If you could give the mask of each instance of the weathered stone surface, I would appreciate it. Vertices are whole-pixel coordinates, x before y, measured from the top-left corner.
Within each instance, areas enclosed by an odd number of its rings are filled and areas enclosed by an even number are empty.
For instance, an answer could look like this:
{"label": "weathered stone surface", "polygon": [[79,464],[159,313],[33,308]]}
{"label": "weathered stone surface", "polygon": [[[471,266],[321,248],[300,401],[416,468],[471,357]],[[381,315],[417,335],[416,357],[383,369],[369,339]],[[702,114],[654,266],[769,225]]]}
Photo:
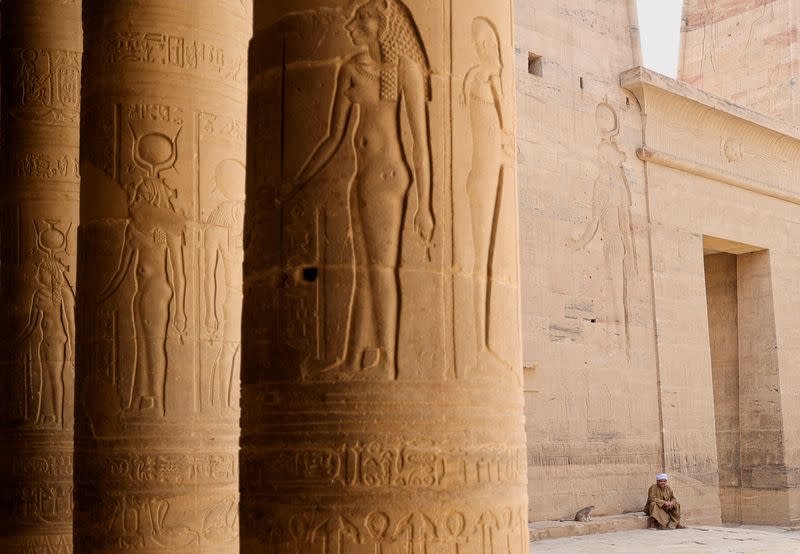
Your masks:
{"label": "weathered stone surface", "polygon": [[518,322],[517,199],[514,151],[515,118],[511,2],[370,0],[365,2],[305,0],[258,3],[251,46],[244,330],[243,343],[242,546],[246,551],[288,552],[321,550],[346,554],[390,548],[418,552],[439,548],[469,552],[527,553],[527,504]]}
{"label": "weathered stone surface", "polygon": [[[525,370],[526,427],[528,440],[530,519],[534,521],[567,518],[584,505],[595,505],[598,516],[641,510],[648,485],[663,463],[658,401],[658,382],[648,240],[647,192],[643,164],[635,157],[642,140],[642,115],[634,97],[619,87],[619,75],[637,62],[629,31],[636,21],[625,2],[545,2],[523,0],[516,2],[515,41],[517,50],[518,124],[523,351]],[[529,54],[543,56],[542,77],[527,73]]]}
{"label": "weathered stone surface", "polygon": [[0,409],[0,479],[4,482],[0,503],[0,552],[72,552],[72,457],[75,342],[75,282],[76,272],[79,174],[78,156],[82,35],[79,2],[32,0],[24,2],[2,2],[2,28],[2,167],[0,171],[0,260],[0,304],[3,308],[1,328],[0,381],[4,396]]}
{"label": "weathered stone surface", "polygon": [[247,64],[246,47],[250,34],[251,8],[241,0],[85,1],[86,44],[81,151],[82,174],[79,332],[82,337],[78,358],[76,464],[76,547],[88,552],[114,552],[129,548],[150,552],[238,552],[238,393]]}
{"label": "weathered stone surface", "polygon": [[798,262],[793,236],[800,197],[794,160],[800,153],[800,129],[640,68],[621,75],[622,85],[634,93],[648,116],[640,158],[646,162],[648,182],[661,396],[668,470],[682,480],[675,489],[683,506],[696,506],[697,513],[683,517],[707,522],[719,516],[717,502],[736,502],[729,489],[718,494],[719,459],[717,433],[734,419],[716,421],[713,374],[714,352],[709,340],[709,310],[722,308],[719,300],[707,297],[703,255],[723,252],[737,256],[738,379],[740,404],[738,428],[742,465],[740,494],[742,522],[793,525],[798,518],[797,477],[797,381],[793,367],[799,297],[793,284]]}
{"label": "weathered stone surface", "polygon": [[680,58],[678,72],[679,79],[700,88],[761,112],[787,121],[798,122],[797,111],[800,102],[796,90],[798,55],[797,12],[795,3],[791,0],[684,0]]}

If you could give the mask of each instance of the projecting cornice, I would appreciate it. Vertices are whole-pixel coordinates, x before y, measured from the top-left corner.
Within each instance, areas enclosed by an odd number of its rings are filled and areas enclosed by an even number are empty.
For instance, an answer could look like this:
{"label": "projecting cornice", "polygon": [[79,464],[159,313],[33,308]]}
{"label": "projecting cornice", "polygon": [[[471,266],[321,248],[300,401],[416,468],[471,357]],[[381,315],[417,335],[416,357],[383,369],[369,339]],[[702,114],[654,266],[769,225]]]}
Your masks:
{"label": "projecting cornice", "polygon": [[637,153],[642,160],[718,181],[757,193],[794,203],[800,204],[800,127],[765,115],[644,68],[638,67],[620,74],[620,85],[634,94],[640,104],[644,120],[643,144]]}

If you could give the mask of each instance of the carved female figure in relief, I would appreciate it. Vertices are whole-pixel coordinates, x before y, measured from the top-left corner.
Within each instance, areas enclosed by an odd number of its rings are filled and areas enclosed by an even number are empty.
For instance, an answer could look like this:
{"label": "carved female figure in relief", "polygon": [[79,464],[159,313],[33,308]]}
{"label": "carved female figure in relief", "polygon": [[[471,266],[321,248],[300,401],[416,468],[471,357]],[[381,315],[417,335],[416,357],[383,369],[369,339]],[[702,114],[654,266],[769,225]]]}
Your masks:
{"label": "carved female figure in relief", "polygon": [[185,292],[185,280],[183,253],[184,219],[173,211],[172,202],[175,193],[160,176],[160,172],[173,165],[176,156],[174,140],[159,133],[152,133],[136,140],[135,150],[138,154],[134,161],[141,167],[147,169],[148,176],[128,186],[129,206],[129,217],[126,222],[122,249],[116,270],[101,296],[102,302],[117,292],[130,273],[134,278],[134,291],[131,303],[135,337],[135,357],[131,387],[126,409],[161,416],[165,413],[164,401],[167,365],[166,341],[170,319],[170,308],[174,298],[176,307],[172,325],[181,335],[186,331]]}
{"label": "carved female figure in relief", "polygon": [[[342,143],[349,128],[355,129],[350,138],[356,159],[355,174],[351,180],[349,207],[356,271],[354,298],[350,309],[348,337],[343,363],[351,370],[378,368],[396,378],[396,358],[399,312],[399,264],[406,200],[413,179],[418,195],[414,226],[419,237],[429,248],[434,228],[431,200],[431,158],[427,104],[430,94],[429,66],[426,52],[410,11],[400,0],[370,0],[356,9],[346,28],[359,51],[339,68],[327,136],[319,143],[305,163],[295,181],[301,188],[326,167]],[[413,140],[412,159],[408,161],[401,133],[401,120],[405,115]]]}
{"label": "carved female figure in relief", "polygon": [[622,318],[625,328],[625,343],[627,352],[630,345],[629,325],[628,288],[634,281],[637,271],[631,212],[632,199],[629,185],[623,166],[626,156],[617,144],[616,137],[619,132],[619,122],[616,112],[610,104],[603,102],[596,107],[596,126],[601,137],[598,147],[599,174],[595,181],[592,198],[592,217],[581,236],[573,241],[573,248],[582,248],[589,244],[596,236],[600,232],[604,258],[609,272],[608,281],[611,286],[612,303],[617,316]]}
{"label": "carved female figure in relief", "polygon": [[469,197],[474,255],[473,268],[473,295],[478,366],[499,364],[510,368],[510,364],[502,359],[489,347],[489,323],[488,319],[491,288],[491,267],[498,223],[497,219],[505,169],[505,164],[514,156],[511,151],[512,135],[506,127],[502,78],[503,65],[498,34],[493,24],[485,17],[476,17],[472,24],[472,37],[479,63],[469,69],[465,77],[460,101],[468,107],[472,132],[472,161],[467,180],[467,192]]}
{"label": "carved female figure in relief", "polygon": [[[26,379],[30,381],[36,372],[39,376],[39,385],[25,387],[38,393],[37,407],[26,410],[26,418],[39,425],[63,424],[64,394],[64,372],[68,364],[74,363],[75,312],[75,296],[66,276],[66,267],[54,254],[66,248],[66,233],[56,228],[54,223],[48,221],[49,228],[37,231],[38,248],[49,255],[38,265],[36,276],[37,287],[32,296],[28,322],[20,337],[23,341],[28,340],[38,331],[37,344],[32,348],[27,360]],[[35,373],[31,363],[34,359],[38,368]],[[29,394],[26,390],[26,399]]]}

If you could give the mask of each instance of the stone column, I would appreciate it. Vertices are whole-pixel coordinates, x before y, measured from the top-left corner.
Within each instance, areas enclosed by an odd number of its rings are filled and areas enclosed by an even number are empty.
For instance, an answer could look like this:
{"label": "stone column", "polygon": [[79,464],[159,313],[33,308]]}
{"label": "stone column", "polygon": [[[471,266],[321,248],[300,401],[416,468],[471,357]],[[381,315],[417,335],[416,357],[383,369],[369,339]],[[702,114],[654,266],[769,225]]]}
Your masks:
{"label": "stone column", "polygon": [[81,248],[79,314],[78,402],[76,444],[76,547],[88,552],[115,552],[129,548],[145,552],[238,552],[238,417],[244,180],[247,50],[252,15],[249,2],[240,0],[92,0],[84,2],[86,38],[81,154],[81,166],[85,177],[81,194]]}
{"label": "stone column", "polygon": [[79,1],[31,0],[2,3],[2,159],[0,195],[0,304],[3,308],[0,359],[4,399],[0,411],[0,478],[4,484],[0,504],[0,552],[72,552],[72,458],[75,339],[75,277],[77,246],[79,174],[78,158],[81,54],[81,7]]}
{"label": "stone column", "polygon": [[511,1],[453,0],[277,0],[256,5],[254,38],[251,43],[243,354],[242,455],[242,548],[248,552],[323,553],[400,552],[527,553],[526,467],[518,297],[517,209],[514,149],[515,117]]}

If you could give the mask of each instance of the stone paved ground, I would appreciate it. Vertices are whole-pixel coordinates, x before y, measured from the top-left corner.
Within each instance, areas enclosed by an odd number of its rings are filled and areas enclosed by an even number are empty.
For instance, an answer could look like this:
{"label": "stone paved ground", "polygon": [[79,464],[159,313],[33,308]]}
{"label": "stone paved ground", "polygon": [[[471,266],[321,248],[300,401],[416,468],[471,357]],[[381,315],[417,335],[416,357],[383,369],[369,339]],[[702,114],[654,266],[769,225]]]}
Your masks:
{"label": "stone paved ground", "polygon": [[623,553],[673,552],[683,553],[720,553],[724,552],[753,554],[758,553],[800,553],[800,531],[788,531],[782,528],[754,526],[724,527],[697,526],[684,530],[667,531],[649,530],[640,530],[582,536],[561,539],[545,540],[532,543],[531,553],[592,553],[596,554]]}

